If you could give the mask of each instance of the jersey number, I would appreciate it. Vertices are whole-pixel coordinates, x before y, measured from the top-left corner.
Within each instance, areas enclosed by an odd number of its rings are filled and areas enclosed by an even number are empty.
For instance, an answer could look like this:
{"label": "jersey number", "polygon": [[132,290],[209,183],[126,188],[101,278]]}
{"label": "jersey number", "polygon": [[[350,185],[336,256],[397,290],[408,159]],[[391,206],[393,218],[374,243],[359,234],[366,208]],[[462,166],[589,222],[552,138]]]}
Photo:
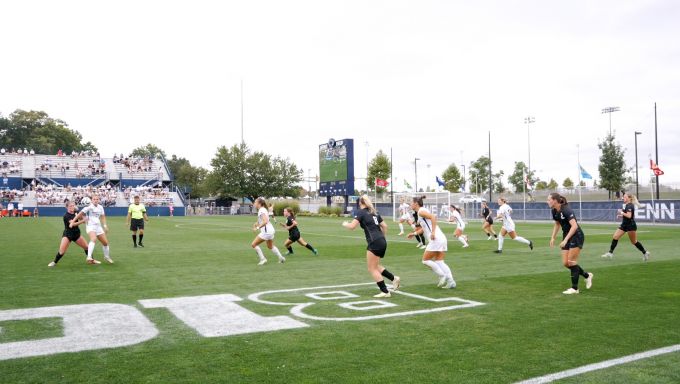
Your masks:
{"label": "jersey number", "polygon": [[378,218],[375,216],[373,216],[373,219],[377,227],[378,226],[379,226]]}

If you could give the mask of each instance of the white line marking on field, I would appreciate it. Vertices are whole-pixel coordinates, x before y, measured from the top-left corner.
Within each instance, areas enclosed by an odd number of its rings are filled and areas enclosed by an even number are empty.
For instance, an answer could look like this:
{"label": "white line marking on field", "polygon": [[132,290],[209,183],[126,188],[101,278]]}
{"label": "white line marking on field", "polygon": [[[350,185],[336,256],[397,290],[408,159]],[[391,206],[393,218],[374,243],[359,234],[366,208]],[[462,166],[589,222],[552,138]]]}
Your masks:
{"label": "white line marking on field", "polygon": [[557,380],[611,367],[661,355],[680,351],[680,344],[657,349],[630,355],[615,359],[605,361],[555,373],[518,382],[515,384],[536,384],[549,383]]}

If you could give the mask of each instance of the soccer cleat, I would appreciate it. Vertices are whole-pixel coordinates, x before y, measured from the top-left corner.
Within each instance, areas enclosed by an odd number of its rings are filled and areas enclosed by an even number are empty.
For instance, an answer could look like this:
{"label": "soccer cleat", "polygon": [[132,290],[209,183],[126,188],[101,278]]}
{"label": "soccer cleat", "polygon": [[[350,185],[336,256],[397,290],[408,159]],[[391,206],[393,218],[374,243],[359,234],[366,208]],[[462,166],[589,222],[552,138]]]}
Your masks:
{"label": "soccer cleat", "polygon": [[609,252],[606,253],[601,256],[603,258],[611,258],[609,259],[613,258],[613,253]]}
{"label": "soccer cleat", "polygon": [[492,238],[493,237],[489,236],[487,237],[487,241],[492,240]]}
{"label": "soccer cleat", "polygon": [[314,248],[312,251],[314,255],[318,255],[318,253],[317,249]]}
{"label": "soccer cleat", "polygon": [[529,246],[530,250],[533,250],[534,246],[533,247],[533,243],[534,242],[530,241]]}
{"label": "soccer cleat", "polygon": [[567,295],[578,294],[579,292],[579,290],[578,289],[570,288],[562,292],[563,294]]}
{"label": "soccer cleat", "polygon": [[257,265],[260,266],[261,266],[267,263],[267,259],[265,258],[263,259],[261,259]]}
{"label": "soccer cleat", "polygon": [[416,248],[420,248],[423,244],[419,242],[418,242],[416,246]]}
{"label": "soccer cleat", "polygon": [[427,247],[427,245],[423,244],[422,244],[418,247],[421,249],[426,249]]}
{"label": "soccer cleat", "polygon": [[469,244],[466,244],[461,247],[463,248],[468,248],[469,246]]}
{"label": "soccer cleat", "polygon": [[402,232],[398,233],[398,236],[402,236],[404,234],[403,230]]}
{"label": "soccer cleat", "polygon": [[97,260],[93,259],[86,259],[86,263],[89,264],[96,265],[101,264],[101,262]]}
{"label": "soccer cleat", "polygon": [[140,247],[144,247],[144,246],[140,241],[139,246]]}
{"label": "soccer cleat", "polygon": [[387,298],[391,297],[391,294],[389,292],[385,293],[383,292],[381,292],[377,294],[372,297],[379,298]]}
{"label": "soccer cleat", "polygon": [[438,283],[437,286],[438,287],[442,287],[446,284],[447,280],[447,277],[444,276],[440,278]]}
{"label": "soccer cleat", "polygon": [[592,273],[588,273],[588,277],[585,279],[586,283],[586,289],[590,289],[592,286],[592,280],[594,276],[594,274]]}
{"label": "soccer cleat", "polygon": [[292,252],[288,251],[283,255],[286,256],[293,254]]}
{"label": "soccer cleat", "polygon": [[493,251],[494,253],[501,254],[502,252],[502,250],[497,250]]}
{"label": "soccer cleat", "polygon": [[137,248],[139,246],[136,244],[134,244],[134,248]]}
{"label": "soccer cleat", "polygon": [[114,262],[110,257],[106,256],[104,257],[106,261],[110,264],[114,264]]}
{"label": "soccer cleat", "polygon": [[48,266],[49,267],[55,267],[57,264],[53,261],[49,263]]}
{"label": "soccer cleat", "polygon": [[392,285],[392,290],[395,291],[399,289],[400,287],[400,277],[395,275],[394,278]]}
{"label": "soccer cleat", "polygon": [[651,255],[648,251],[644,253],[643,257],[643,261],[646,262],[648,261]]}
{"label": "soccer cleat", "polygon": [[452,289],[456,288],[457,285],[454,279],[452,277],[451,279],[447,279],[447,281],[446,285],[442,286],[443,289]]}
{"label": "soccer cleat", "polygon": [[286,260],[285,257],[279,257],[278,262],[282,264],[285,263]]}

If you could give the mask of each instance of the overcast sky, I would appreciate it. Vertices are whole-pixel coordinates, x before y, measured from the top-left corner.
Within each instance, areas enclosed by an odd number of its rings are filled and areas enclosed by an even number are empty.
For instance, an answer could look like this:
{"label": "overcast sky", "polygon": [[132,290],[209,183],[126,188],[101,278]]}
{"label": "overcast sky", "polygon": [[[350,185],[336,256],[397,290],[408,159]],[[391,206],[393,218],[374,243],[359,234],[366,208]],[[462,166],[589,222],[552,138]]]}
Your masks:
{"label": "overcast sky", "polygon": [[240,143],[241,127],[240,83],[243,79],[245,141],[254,149],[289,158],[312,175],[318,174],[317,145],[331,138],[356,140],[355,175],[365,176],[366,153],[394,150],[395,185],[403,188],[403,178],[413,184],[413,159],[418,156],[419,186],[434,185],[434,177],[452,163],[468,163],[487,153],[487,134],[491,132],[493,167],[511,173],[515,162],[528,160],[526,116],[536,117],[531,129],[531,165],[542,179],[577,178],[577,143],[583,167],[597,178],[599,158],[597,143],[609,131],[609,119],[600,109],[617,105],[621,110],[612,115],[612,127],[625,150],[627,164],[634,166],[634,131],[638,129],[641,173],[647,175],[648,155],[654,151],[654,102],[658,103],[659,151],[663,182],[680,183],[680,7],[679,1],[371,1],[27,1],[2,2],[0,78],[0,113],[6,116],[16,109],[42,110],[67,122],[108,156],[151,142],[198,165],[208,166],[218,146]]}

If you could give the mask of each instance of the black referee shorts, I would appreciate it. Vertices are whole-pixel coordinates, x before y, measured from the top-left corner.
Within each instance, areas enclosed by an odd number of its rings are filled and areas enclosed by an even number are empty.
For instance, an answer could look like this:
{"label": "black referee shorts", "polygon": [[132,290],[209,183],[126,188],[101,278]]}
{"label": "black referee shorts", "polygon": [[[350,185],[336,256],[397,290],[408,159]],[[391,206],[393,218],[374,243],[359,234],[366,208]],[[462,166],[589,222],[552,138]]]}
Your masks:
{"label": "black referee shorts", "polygon": [[131,220],[130,229],[132,231],[143,230],[144,228],[144,219],[133,219]]}

